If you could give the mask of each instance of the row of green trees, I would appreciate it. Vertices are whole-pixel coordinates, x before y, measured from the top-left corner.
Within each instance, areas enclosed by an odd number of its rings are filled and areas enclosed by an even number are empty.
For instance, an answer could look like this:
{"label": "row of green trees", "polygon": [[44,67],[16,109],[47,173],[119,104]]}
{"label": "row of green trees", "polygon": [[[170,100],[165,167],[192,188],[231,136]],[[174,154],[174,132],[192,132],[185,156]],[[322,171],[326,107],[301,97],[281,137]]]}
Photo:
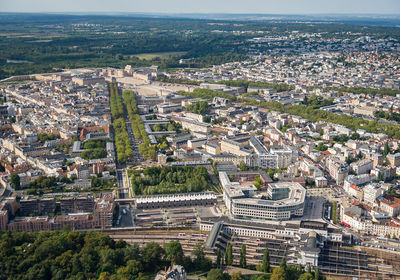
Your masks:
{"label": "row of green trees", "polygon": [[[233,265],[234,258],[232,244],[228,243],[226,247],[224,259],[223,257],[220,249],[217,250],[217,257],[216,264],[219,268],[222,264],[223,259],[224,263],[229,266]],[[262,262],[257,265],[257,269],[258,271],[267,273],[270,272],[270,267],[269,252],[268,247],[264,252]],[[240,267],[245,268],[247,267],[247,263],[246,246],[245,244],[242,244],[239,258],[239,263]]]}
{"label": "row of green trees", "polygon": [[235,101],[236,99],[237,98],[233,95],[208,89],[203,89],[197,88],[193,90],[193,92],[178,91],[177,94],[187,96],[194,98],[201,98],[211,100],[213,100],[214,97],[220,97],[228,99],[232,101]]}
{"label": "row of green trees", "polygon": [[133,192],[137,195],[144,195],[168,193],[199,192],[207,189],[211,184],[211,179],[205,167],[184,167],[169,166],[165,167],[150,167],[143,170],[130,170],[129,175],[131,179]]}
{"label": "row of green trees", "polygon": [[252,99],[248,98],[243,98],[244,104],[255,105],[264,108],[266,108],[288,114],[300,116],[314,122],[323,121],[330,122],[342,125],[354,130],[363,129],[371,133],[382,133],[387,134],[390,138],[400,139],[400,126],[394,124],[368,120],[360,117],[356,118],[352,116],[344,114],[338,114],[316,109],[312,106],[300,105],[294,105],[284,106],[283,104],[276,102],[263,102],[259,103]]}
{"label": "row of green trees", "polygon": [[[220,84],[224,84],[228,86],[239,87],[246,87],[246,92],[249,87],[267,88],[271,88],[277,90],[278,92],[289,91],[294,89],[294,87],[295,86],[282,83],[274,83],[258,82],[243,80],[220,80],[222,81],[212,82],[215,83]],[[185,79],[177,79],[165,77],[158,77],[157,80],[163,82],[173,83],[186,84],[195,85],[199,85],[203,82],[201,81]]]}
{"label": "row of green trees", "polygon": [[384,95],[395,96],[398,94],[400,94],[400,90],[382,88],[378,89],[374,88],[356,87],[340,87],[342,88],[334,87],[327,87],[323,89],[325,92],[333,90],[335,91],[342,92],[347,92],[357,94],[361,94],[380,95]]}
{"label": "row of green trees", "polygon": [[126,162],[129,158],[133,156],[133,151],[131,142],[130,142],[128,133],[126,129],[126,123],[123,117],[124,115],[124,111],[123,104],[121,98],[119,94],[118,87],[116,83],[109,84],[110,94],[110,106],[111,112],[113,119],[113,123],[115,138],[115,145],[117,156],[118,162]]}
{"label": "row of green trees", "polygon": [[110,99],[110,105],[111,113],[113,118],[116,119],[123,117],[124,113],[123,104],[121,99],[119,93],[118,87],[116,83],[111,83],[110,85],[109,83]]}
{"label": "row of green trees", "polygon": [[126,162],[128,158],[132,157],[133,155],[133,151],[132,147],[127,130],[126,129],[126,124],[123,118],[119,118],[119,119],[114,120],[113,127],[114,125],[115,139],[115,144],[118,162]]}
{"label": "row of green trees", "polygon": [[[382,133],[387,134],[390,138],[400,139],[400,126],[394,124],[368,120],[363,118],[355,118],[349,115],[333,113],[316,109],[321,105],[330,104],[330,100],[324,101],[312,101],[311,105],[293,105],[285,106],[278,102],[259,102],[250,98],[242,98],[241,101],[246,104],[262,107],[281,112],[300,116],[314,122],[321,121],[325,121],[343,125],[353,130],[362,129],[372,133]],[[235,102],[236,97],[228,94],[206,89],[196,89],[190,93],[189,92],[179,91],[178,94],[188,96],[195,98],[202,98],[211,100],[216,96],[227,98]]]}
{"label": "row of green trees", "polygon": [[229,86],[240,87],[245,87],[247,92],[248,87],[271,88],[277,90],[278,92],[289,91],[294,89],[294,86],[282,83],[274,83],[258,82],[243,80],[222,80],[215,83],[224,84]]}
{"label": "row of green trees", "polygon": [[383,123],[376,121],[372,121],[361,118],[355,118],[349,115],[341,114],[341,115],[333,113],[312,108],[308,106],[296,105],[292,105],[284,108],[283,111],[290,114],[300,116],[314,122],[321,121],[325,121],[343,125],[353,130],[362,129],[372,133],[382,133],[386,134],[390,137],[400,139],[400,130],[398,125],[387,123]]}
{"label": "row of green trees", "polygon": [[332,208],[331,217],[332,220],[335,224],[338,223],[337,216],[337,203],[335,200],[332,204]]}
{"label": "row of green trees", "polygon": [[[245,87],[247,93],[249,87],[270,88],[277,90],[279,92],[294,90],[294,86],[282,83],[274,83],[258,82],[242,80],[223,80],[215,82],[215,83],[238,87]],[[400,90],[380,88],[380,89],[360,87],[328,87],[324,88],[325,92],[331,91],[346,92],[357,94],[384,95],[395,96],[400,93]],[[185,80],[164,78],[160,78],[160,81],[175,83],[179,83],[196,85],[200,85],[201,81]],[[324,102],[327,103],[328,99]],[[321,105],[324,106],[331,104]],[[308,88],[311,90],[314,88]]]}
{"label": "row of green trees", "polygon": [[125,90],[123,93],[123,98],[126,108],[131,124],[132,130],[136,139],[143,141],[139,146],[139,151],[141,155],[145,158],[150,159],[155,159],[156,155],[156,146],[151,144],[148,134],[145,130],[143,122],[138,113],[136,97],[133,91]]}

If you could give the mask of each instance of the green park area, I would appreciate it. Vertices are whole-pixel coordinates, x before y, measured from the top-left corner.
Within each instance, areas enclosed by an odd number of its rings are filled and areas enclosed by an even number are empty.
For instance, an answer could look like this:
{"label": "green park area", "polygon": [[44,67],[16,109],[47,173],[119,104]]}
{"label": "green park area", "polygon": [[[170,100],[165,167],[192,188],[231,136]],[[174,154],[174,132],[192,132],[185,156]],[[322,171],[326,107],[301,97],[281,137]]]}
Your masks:
{"label": "green park area", "polygon": [[148,195],[157,194],[174,193],[197,192],[204,191],[212,188],[211,180],[207,170],[205,167],[185,167],[168,166],[164,167],[151,167],[141,170],[129,170],[128,174],[131,180],[133,191],[135,195]]}

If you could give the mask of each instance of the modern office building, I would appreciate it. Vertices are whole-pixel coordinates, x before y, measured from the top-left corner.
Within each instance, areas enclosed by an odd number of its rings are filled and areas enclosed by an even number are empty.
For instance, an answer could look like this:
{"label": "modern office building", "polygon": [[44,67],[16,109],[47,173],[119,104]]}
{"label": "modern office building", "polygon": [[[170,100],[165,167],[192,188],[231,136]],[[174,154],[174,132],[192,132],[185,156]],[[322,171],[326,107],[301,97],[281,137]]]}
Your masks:
{"label": "modern office building", "polygon": [[238,182],[231,182],[226,172],[220,172],[219,177],[223,190],[223,198],[226,206],[230,212],[231,216],[236,219],[255,220],[288,220],[295,216],[303,216],[306,194],[306,189],[298,183],[289,182],[273,183],[268,185],[267,191],[259,192],[255,186],[251,184],[241,184]]}

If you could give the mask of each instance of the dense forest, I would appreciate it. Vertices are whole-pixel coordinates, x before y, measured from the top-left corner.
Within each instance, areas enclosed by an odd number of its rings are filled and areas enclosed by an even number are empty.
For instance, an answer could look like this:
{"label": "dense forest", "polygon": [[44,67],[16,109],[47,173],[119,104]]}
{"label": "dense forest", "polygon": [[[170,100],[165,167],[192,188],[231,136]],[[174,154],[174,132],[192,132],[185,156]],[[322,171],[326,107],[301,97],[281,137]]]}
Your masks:
{"label": "dense forest", "polygon": [[[65,68],[94,67],[113,67],[122,68],[127,64],[137,67],[157,65],[164,69],[180,67],[203,67],[233,61],[242,60],[246,58],[243,41],[250,36],[231,33],[211,33],[212,28],[206,22],[200,21],[176,19],[177,20],[126,17],[88,16],[72,16],[60,15],[57,20],[48,15],[26,17],[22,15],[15,17],[10,15],[0,20],[0,32],[10,34],[0,38],[0,78],[5,78],[9,76],[35,73],[52,72]],[[142,53],[168,53],[170,52],[182,52],[178,55],[163,55],[149,59],[141,58]],[[197,58],[186,64],[179,64],[179,58]],[[13,44],[13,48],[8,47]]]}
{"label": "dense forest", "polygon": [[150,167],[143,170],[129,170],[129,175],[131,179],[133,191],[135,195],[147,195],[154,194],[173,193],[196,192],[207,190],[212,185],[210,177],[205,167],[183,167],[167,166],[165,167]]}
{"label": "dense forest", "polygon": [[28,234],[24,232],[4,233],[0,234],[0,280],[25,280],[68,279],[81,280],[88,279],[131,280],[150,280],[155,273],[172,263],[178,263],[184,265],[187,270],[201,270],[206,271],[210,269],[212,264],[205,256],[200,244],[195,249],[192,258],[184,256],[181,245],[177,240],[165,244],[164,248],[152,241],[141,248],[136,244],[130,245],[123,241],[116,241],[105,235],[95,232],[71,232],[67,230],[61,232],[48,232]]}
{"label": "dense forest", "polygon": [[[76,15],[24,14],[3,14],[0,18],[0,32],[4,35],[0,37],[0,79],[15,75],[58,71],[66,68],[93,67],[123,67],[127,64],[137,67],[156,65],[163,69],[186,67],[205,67],[245,59],[252,43],[246,40],[263,34],[274,35],[283,35],[293,31],[312,33],[321,33],[323,38],[353,39],[365,35],[381,38],[400,38],[400,28],[392,26],[378,26],[357,22],[320,23],[280,21],[234,21],[226,20],[162,17],[149,17],[134,15]],[[140,55],[144,53],[166,53],[147,60]],[[259,45],[261,51],[267,50],[268,46]],[[179,64],[180,58],[188,59],[186,63]],[[180,52],[180,55],[167,55],[173,52]]]}
{"label": "dense forest", "polygon": [[264,251],[263,258],[256,267],[249,267],[247,263],[246,244],[242,245],[239,257],[233,254],[232,245],[228,242],[225,254],[218,250],[215,264],[206,255],[202,244],[196,244],[190,256],[184,254],[182,246],[179,241],[174,240],[164,244],[163,247],[154,242],[150,242],[140,248],[137,243],[130,245],[124,241],[116,241],[101,233],[95,232],[73,232],[67,229],[60,231],[35,233],[17,232],[0,233],[0,280],[55,280],[59,279],[80,280],[151,280],[157,272],[171,265],[176,264],[184,266],[187,273],[207,274],[207,280],[245,280],[239,271],[229,275],[219,268],[223,265],[232,265],[235,258],[240,259],[240,268],[254,268],[261,273],[248,276],[247,280],[322,280],[326,278],[319,274],[319,268],[312,272],[309,266],[306,270],[300,266],[287,264],[284,257],[278,267],[272,268],[270,264],[268,248]]}

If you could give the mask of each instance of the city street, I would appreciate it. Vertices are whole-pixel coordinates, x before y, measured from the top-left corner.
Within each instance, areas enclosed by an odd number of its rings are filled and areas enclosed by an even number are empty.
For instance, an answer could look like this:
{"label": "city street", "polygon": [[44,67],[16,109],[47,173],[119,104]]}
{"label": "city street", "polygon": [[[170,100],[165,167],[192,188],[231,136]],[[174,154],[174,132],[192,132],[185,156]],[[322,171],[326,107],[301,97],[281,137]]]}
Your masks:
{"label": "city street", "polygon": [[118,186],[118,198],[129,198],[130,190],[129,186],[127,186],[128,179],[127,179],[125,170],[121,169],[119,169],[116,171]]}
{"label": "city street", "polygon": [[130,227],[134,226],[133,216],[131,211],[128,206],[125,206],[121,205],[120,207],[119,214],[121,218],[118,226],[123,227]]}

